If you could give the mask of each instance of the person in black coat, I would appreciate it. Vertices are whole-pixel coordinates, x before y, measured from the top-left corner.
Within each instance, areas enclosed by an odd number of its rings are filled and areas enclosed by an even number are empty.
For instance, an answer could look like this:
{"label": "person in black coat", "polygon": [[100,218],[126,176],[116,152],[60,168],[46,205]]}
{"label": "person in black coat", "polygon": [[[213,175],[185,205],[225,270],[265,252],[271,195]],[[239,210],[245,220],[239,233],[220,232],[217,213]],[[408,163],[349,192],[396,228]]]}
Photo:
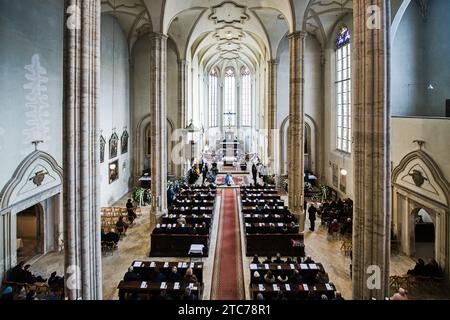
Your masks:
{"label": "person in black coat", "polygon": [[253,163],[252,168],[252,174],[255,187],[257,186],[257,168],[255,164],[256,163]]}
{"label": "person in black coat", "polygon": [[126,282],[137,282],[141,281],[141,276],[136,272],[135,272],[133,267],[130,267],[126,273],[125,272],[124,279],[122,279]]}
{"label": "person in black coat", "polygon": [[171,273],[168,276],[168,280],[171,282],[180,282],[182,281],[182,277],[178,272],[177,266],[176,268],[175,265],[172,269]]}
{"label": "person in black coat", "polygon": [[24,283],[25,277],[25,273],[23,269],[25,263],[26,262],[22,261],[21,262],[11,269],[8,280],[12,282]]}
{"label": "person in black coat", "polygon": [[209,171],[208,165],[209,164],[205,163],[202,170],[203,179],[202,184],[204,185],[208,175]]}
{"label": "person in black coat", "polygon": [[317,209],[314,204],[311,204],[310,208],[308,210],[309,218],[311,226],[310,227],[310,231],[314,231],[315,229],[315,223],[317,211]]}

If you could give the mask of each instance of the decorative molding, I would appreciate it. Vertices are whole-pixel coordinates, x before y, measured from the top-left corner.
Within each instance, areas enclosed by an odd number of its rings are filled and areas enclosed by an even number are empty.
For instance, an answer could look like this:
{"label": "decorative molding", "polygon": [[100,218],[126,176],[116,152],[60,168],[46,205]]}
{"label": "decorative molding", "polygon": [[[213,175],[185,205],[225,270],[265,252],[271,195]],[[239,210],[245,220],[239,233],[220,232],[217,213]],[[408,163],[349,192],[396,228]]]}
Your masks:
{"label": "decorative molding", "polygon": [[213,6],[211,10],[212,12],[208,19],[213,21],[217,24],[223,23],[228,24],[239,23],[244,24],[250,17],[246,12],[248,7],[239,5],[234,2],[230,1],[226,1],[216,6]]}
{"label": "decorative molding", "polygon": [[62,184],[63,174],[63,170],[52,156],[44,151],[36,150],[29,155],[19,164],[10,180],[6,184],[3,188],[0,194],[0,209],[5,209],[17,202],[22,201],[30,197],[34,196],[33,191],[41,192]]}

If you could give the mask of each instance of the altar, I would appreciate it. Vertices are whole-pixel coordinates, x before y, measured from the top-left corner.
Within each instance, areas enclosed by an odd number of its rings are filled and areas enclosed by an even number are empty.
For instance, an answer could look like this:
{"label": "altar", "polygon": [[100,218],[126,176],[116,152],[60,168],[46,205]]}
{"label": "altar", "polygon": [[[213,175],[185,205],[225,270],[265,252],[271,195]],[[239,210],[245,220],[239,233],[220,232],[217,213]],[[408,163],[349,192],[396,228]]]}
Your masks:
{"label": "altar", "polygon": [[238,150],[239,142],[232,131],[227,131],[226,133],[226,137],[223,141],[223,155],[224,153],[223,162],[224,166],[234,166],[234,165],[237,161]]}

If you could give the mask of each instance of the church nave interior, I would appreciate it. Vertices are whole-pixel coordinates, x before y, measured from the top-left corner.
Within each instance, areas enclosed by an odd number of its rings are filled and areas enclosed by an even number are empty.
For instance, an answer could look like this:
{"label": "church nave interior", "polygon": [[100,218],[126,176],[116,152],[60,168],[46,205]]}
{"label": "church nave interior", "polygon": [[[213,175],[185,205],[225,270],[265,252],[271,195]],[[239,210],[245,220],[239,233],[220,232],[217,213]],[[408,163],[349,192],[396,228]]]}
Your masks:
{"label": "church nave interior", "polygon": [[6,300],[265,300],[448,300],[450,296],[450,121],[449,35],[450,3],[446,0],[168,0],[164,1],[142,0],[0,0],[0,135],[0,295]]}

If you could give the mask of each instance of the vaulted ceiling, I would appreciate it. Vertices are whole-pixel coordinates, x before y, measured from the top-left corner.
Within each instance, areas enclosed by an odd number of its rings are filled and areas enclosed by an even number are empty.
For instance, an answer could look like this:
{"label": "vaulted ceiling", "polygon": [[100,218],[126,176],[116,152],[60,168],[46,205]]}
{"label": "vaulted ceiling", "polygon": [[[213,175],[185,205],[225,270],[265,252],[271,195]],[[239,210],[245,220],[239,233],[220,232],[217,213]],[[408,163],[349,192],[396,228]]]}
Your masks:
{"label": "vaulted ceiling", "polygon": [[311,0],[306,10],[303,29],[304,30],[315,36],[322,45],[322,47],[326,47],[330,37],[334,37],[333,31],[335,28],[337,23],[346,15],[353,12],[352,7],[353,3],[352,0]]}
{"label": "vaulted ceiling", "polygon": [[337,21],[345,14],[351,12],[352,0],[192,0],[102,0],[102,9],[103,13],[115,15],[127,36],[130,48],[141,35],[148,32],[161,32],[168,35],[176,45],[180,59],[196,60],[201,66],[207,68],[222,61],[239,60],[248,66],[256,69],[260,63],[276,57],[279,44],[285,35],[296,30],[305,30],[315,35],[323,45],[327,40]]}

